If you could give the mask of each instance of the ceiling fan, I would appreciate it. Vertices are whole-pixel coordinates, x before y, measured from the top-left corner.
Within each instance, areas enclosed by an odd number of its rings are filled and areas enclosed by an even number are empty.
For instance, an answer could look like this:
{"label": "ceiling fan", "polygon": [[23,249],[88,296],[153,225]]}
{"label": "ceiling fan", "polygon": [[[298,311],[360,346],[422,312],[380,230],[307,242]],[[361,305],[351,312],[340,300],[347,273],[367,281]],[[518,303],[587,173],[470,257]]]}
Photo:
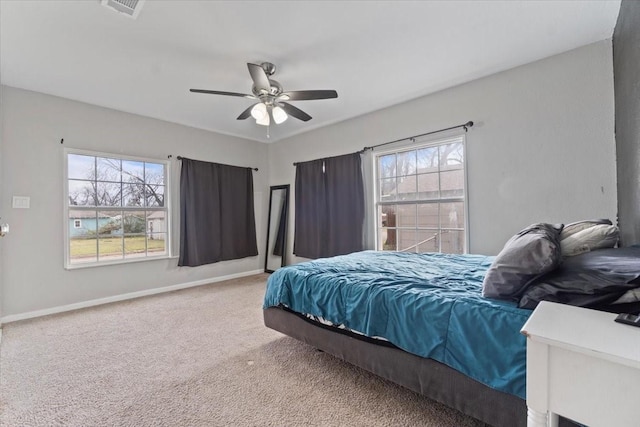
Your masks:
{"label": "ceiling fan", "polygon": [[274,64],[266,62],[259,65],[251,63],[246,63],[253,81],[252,94],[245,94],[232,92],[198,89],[190,89],[190,92],[230,96],[243,97],[259,101],[242,112],[236,119],[244,120],[251,116],[256,119],[256,123],[260,125],[269,126],[272,119],[277,125],[283,122],[290,116],[306,122],[313,117],[285,101],[316,100],[338,98],[336,90],[308,90],[284,92],[281,84],[270,78],[275,72],[276,68]]}

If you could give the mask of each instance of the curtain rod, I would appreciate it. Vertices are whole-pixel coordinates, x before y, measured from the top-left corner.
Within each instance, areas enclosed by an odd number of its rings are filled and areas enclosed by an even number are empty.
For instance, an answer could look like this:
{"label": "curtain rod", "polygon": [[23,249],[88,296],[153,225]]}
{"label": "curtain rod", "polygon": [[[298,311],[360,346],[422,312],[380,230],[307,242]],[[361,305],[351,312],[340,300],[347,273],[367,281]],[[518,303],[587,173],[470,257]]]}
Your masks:
{"label": "curtain rod", "polygon": [[[474,123],[473,121],[468,121],[466,123],[454,126],[433,131],[417,135],[411,137],[403,138],[392,141],[379,144],[372,146],[365,147],[357,153],[363,153],[368,150],[372,150],[378,147],[395,143],[405,140],[412,140],[416,138],[450,130],[463,127],[466,133],[469,127],[473,127]],[[296,166],[302,162],[294,162],[293,165]]]}
{"label": "curtain rod", "polygon": [[464,128],[465,132],[467,132],[469,127],[473,127],[474,123],[473,121],[468,121],[466,123],[454,126],[433,131],[417,135],[411,137],[403,138],[392,141],[379,144],[373,146],[365,147],[360,151],[361,153],[378,147],[387,145],[395,143],[406,140],[413,140],[420,137],[442,132],[458,128]]}
{"label": "curtain rod", "polygon": [[[340,157],[344,155],[338,155],[337,156],[333,156],[327,157],[320,159],[316,159],[319,160],[324,160],[329,159],[335,157]],[[357,152],[346,154],[345,155],[354,154],[360,154],[361,152],[362,151],[357,151]],[[302,162],[294,162],[293,165],[296,166],[301,163],[304,163]]]}
{"label": "curtain rod", "polygon": [[[177,156],[176,159],[178,160],[189,159],[181,156]],[[258,170],[260,169],[256,168],[247,167],[247,169],[251,169],[255,171],[260,171]],[[173,156],[172,155],[168,155],[168,157],[170,160]]]}

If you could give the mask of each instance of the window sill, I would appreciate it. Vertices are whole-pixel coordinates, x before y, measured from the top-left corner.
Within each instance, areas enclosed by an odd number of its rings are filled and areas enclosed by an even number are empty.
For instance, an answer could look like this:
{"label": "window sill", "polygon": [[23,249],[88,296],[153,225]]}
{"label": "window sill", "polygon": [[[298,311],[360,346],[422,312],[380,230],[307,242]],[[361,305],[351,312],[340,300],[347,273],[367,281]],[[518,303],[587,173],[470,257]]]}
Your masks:
{"label": "window sill", "polygon": [[167,260],[177,258],[177,256],[162,255],[164,256],[149,257],[130,259],[116,260],[112,261],[98,262],[82,264],[66,264],[64,268],[67,270],[73,270],[100,267],[118,265],[136,263],[152,261]]}

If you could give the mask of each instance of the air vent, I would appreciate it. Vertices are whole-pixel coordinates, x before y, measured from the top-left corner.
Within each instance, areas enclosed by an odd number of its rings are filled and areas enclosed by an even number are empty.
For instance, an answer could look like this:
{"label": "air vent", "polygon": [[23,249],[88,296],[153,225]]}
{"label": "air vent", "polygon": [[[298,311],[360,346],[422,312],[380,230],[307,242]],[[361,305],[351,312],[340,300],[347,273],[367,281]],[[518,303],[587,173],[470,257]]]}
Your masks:
{"label": "air vent", "polygon": [[121,13],[131,18],[136,19],[145,1],[146,0],[101,0],[101,4],[104,6]]}

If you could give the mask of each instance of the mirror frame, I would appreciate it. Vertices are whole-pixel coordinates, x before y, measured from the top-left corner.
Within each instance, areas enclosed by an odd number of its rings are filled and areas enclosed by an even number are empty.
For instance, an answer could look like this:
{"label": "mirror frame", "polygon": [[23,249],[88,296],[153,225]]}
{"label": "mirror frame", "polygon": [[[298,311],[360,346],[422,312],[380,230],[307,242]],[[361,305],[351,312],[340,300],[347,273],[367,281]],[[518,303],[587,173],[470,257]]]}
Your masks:
{"label": "mirror frame", "polygon": [[268,269],[267,266],[269,258],[269,253],[270,243],[269,239],[271,231],[271,222],[272,214],[276,215],[272,211],[273,192],[279,190],[285,190],[284,201],[284,231],[283,229],[284,240],[282,246],[282,256],[281,267],[286,266],[286,255],[287,241],[289,201],[290,189],[290,184],[283,185],[270,186],[269,209],[267,221],[267,228],[264,271],[267,273],[273,273],[275,270]]}

